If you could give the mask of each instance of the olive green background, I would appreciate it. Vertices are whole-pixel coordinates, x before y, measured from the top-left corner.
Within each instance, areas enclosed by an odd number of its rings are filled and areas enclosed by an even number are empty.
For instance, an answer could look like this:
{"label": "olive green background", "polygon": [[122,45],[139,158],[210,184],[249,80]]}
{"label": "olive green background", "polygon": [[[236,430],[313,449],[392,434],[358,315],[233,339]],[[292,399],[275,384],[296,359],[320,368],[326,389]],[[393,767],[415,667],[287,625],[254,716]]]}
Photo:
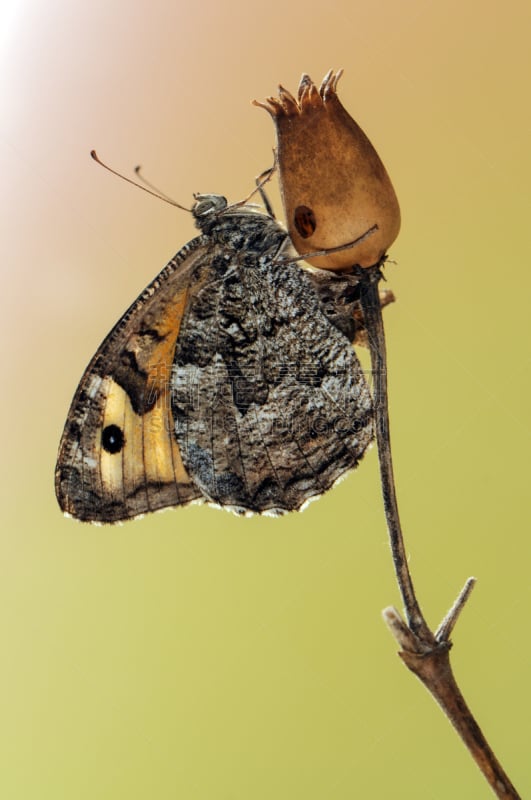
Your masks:
{"label": "olive green background", "polygon": [[385,274],[399,301],[386,311],[393,444],[400,505],[414,577],[424,611],[436,626],[469,574],[479,581],[455,633],[453,662],[460,684],[493,746],[523,796],[531,794],[530,666],[529,421],[529,5],[523,1],[316,3],[292,2],[154,2],[5,0],[0,10],[2,253],[2,490],[0,546],[0,796],[10,800],[348,800],[360,797],[434,800],[490,797],[486,784],[432,699],[401,664],[379,614],[386,605],[398,604],[379,493],[375,448],[356,473],[303,513],[282,518],[245,520],[211,508],[190,507],[115,527],[87,527],[61,517],[52,491],[56,450],[72,394],[89,358],[122,311],[194,232],[190,217],[111,177],[89,160],[91,147],[122,172],[142,161],[146,175],[182,203],[190,204],[193,191],[222,192],[234,201],[248,194],[256,175],[271,164],[275,131],[266,113],[248,103],[274,93],[279,81],[294,91],[303,70],[319,81],[329,68],[345,67],[339,90],[343,103],[368,134],[387,167],[401,202],[404,223]]}

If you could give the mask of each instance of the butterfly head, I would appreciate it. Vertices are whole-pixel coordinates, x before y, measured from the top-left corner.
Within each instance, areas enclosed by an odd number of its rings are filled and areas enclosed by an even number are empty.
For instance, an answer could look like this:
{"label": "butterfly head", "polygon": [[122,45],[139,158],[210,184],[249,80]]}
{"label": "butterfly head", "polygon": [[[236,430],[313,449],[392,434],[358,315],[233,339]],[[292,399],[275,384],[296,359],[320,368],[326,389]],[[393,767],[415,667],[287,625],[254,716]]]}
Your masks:
{"label": "butterfly head", "polygon": [[211,194],[194,194],[195,203],[192,208],[192,213],[196,222],[197,227],[203,229],[205,225],[209,220],[213,219],[225,211],[228,206],[227,199],[221,195]]}

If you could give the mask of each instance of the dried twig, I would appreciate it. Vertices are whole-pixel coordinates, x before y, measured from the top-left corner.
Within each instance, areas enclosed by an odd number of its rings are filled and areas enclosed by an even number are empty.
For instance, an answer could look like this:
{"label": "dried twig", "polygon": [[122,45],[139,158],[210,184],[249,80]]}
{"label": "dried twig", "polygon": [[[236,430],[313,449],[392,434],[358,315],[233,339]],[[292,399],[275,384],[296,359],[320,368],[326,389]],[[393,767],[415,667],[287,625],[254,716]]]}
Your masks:
{"label": "dried twig", "polygon": [[386,350],[384,330],[378,291],[378,284],[382,277],[380,265],[367,269],[358,269],[362,284],[361,300],[369,341],[374,382],[374,398],[376,431],[384,505],[396,577],[404,605],[405,623],[396,609],[388,608],[383,611],[384,619],[402,649],[399,655],[407,666],[424,684],[439,704],[461,737],[496,796],[505,800],[519,800],[519,795],[494,754],[467,705],[456,682],[450,665],[451,633],[475,583],[475,578],[469,578],[452,607],[433,634],[423,616],[416,597],[408,565],[399,516],[394,482],[390,443],[388,411]]}

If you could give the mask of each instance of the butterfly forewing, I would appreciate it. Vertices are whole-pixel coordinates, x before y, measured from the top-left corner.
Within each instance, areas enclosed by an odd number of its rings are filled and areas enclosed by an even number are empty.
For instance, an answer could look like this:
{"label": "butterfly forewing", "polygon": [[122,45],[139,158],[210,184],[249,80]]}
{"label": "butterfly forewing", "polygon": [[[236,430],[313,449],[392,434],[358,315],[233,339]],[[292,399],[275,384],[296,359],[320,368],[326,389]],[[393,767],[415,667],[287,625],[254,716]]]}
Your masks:
{"label": "butterfly forewing", "polygon": [[168,384],[173,354],[190,282],[190,274],[196,264],[208,258],[208,248],[197,238],[179,252],[129,309],[104,341],[84,374],[71,406],[60,447],[56,471],[56,491],[60,506],[67,513],[82,520],[108,522],[132,518],[149,511],[184,504],[202,497],[184,468],[173,430]]}

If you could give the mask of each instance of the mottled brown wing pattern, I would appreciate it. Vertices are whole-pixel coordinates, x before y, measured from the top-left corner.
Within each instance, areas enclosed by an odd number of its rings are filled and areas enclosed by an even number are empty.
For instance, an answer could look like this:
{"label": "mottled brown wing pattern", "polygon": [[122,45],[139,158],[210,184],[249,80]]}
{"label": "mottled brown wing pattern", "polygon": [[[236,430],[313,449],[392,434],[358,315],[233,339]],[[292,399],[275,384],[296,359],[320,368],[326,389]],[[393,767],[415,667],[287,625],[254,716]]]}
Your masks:
{"label": "mottled brown wing pattern", "polygon": [[[279,254],[278,248],[285,244],[285,234],[271,219],[255,216],[239,222],[239,234],[245,226],[246,247],[228,247],[223,259],[211,259],[210,277],[191,298],[176,346],[171,392],[177,439],[186,469],[209,501],[242,512],[278,513],[302,508],[309,499],[321,495],[360,460],[373,436],[371,397],[362,370],[348,338],[324,314],[317,292],[302,269]],[[253,225],[281,231],[278,246],[264,244],[265,231],[251,243]]]}
{"label": "mottled brown wing pattern", "polygon": [[279,513],[297,509],[332,486],[347,471],[356,466],[373,437],[371,396],[349,340],[332,314],[330,320],[308,276],[285,255],[289,240],[286,233],[274,220],[247,207],[228,209],[224,197],[198,196],[193,216],[204,234],[184,247],[128,310],[103,343],[83,376],[70,410],[60,448],[56,474],[56,493],[62,509],[73,517],[94,522],[112,522],[129,519],[154,510],[203,500],[243,513]]}

